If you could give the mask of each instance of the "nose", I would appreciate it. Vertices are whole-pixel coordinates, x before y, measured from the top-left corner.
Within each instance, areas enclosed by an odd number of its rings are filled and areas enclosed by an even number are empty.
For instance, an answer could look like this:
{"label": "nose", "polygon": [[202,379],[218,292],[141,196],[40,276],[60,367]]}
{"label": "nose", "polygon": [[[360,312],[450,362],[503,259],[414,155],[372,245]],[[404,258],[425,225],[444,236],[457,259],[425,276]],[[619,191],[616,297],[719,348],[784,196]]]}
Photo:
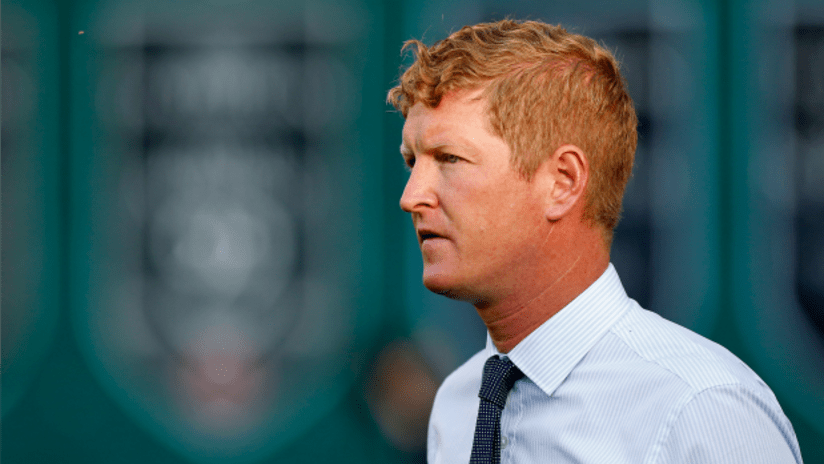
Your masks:
{"label": "nose", "polygon": [[420,159],[413,167],[400,200],[400,206],[403,211],[410,213],[417,211],[423,208],[433,208],[437,206],[437,196],[434,188],[436,179],[434,170],[428,168]]}

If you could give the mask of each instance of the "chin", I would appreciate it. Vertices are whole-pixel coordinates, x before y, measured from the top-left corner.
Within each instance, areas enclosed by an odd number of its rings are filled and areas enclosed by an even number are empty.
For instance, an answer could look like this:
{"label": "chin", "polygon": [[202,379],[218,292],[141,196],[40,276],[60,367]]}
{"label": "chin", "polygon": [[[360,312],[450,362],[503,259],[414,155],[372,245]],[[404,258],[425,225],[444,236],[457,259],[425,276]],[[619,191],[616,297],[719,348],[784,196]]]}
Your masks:
{"label": "chin", "polygon": [[449,298],[474,304],[482,299],[469,285],[452,275],[445,273],[424,270],[423,282],[425,287],[434,293],[445,296]]}
{"label": "chin", "polygon": [[431,291],[438,294],[445,294],[453,286],[449,278],[441,273],[427,272],[425,269],[423,276],[423,283],[426,288]]}

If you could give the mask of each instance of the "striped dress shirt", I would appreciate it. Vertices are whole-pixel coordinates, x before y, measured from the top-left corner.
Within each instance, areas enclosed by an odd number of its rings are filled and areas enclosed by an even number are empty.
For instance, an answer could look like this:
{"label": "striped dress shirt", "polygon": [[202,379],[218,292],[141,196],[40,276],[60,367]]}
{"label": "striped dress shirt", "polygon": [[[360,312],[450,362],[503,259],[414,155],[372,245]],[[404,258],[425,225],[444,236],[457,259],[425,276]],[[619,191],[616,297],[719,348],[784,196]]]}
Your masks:
{"label": "striped dress shirt", "polygon": [[[511,389],[501,420],[501,463],[635,463],[802,463],[795,432],[768,386],[744,363],[721,346],[644,309],[627,296],[612,263],[602,276],[579,296],[505,355],[526,375]],[[453,372],[438,390],[430,420],[428,438],[428,461],[432,464],[469,462],[479,401],[478,395],[484,362],[498,352],[488,335],[486,347]]]}

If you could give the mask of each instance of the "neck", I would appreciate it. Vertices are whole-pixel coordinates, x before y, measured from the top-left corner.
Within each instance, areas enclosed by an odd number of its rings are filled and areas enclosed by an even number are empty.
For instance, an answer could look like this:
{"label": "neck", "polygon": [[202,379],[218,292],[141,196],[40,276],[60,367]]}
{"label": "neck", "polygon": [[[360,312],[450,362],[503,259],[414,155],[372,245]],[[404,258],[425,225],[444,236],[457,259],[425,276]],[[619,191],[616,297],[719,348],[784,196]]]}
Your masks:
{"label": "neck", "polygon": [[491,304],[476,305],[476,309],[487,327],[493,342],[501,353],[507,353],[531,333],[572,301],[600,277],[609,265],[609,254],[605,250],[600,232],[594,231],[587,237],[583,237],[579,234],[572,234],[570,243],[565,246],[557,243],[549,250],[565,250],[561,253],[549,251],[542,261],[546,265],[537,271],[532,269],[522,278],[515,280],[515,289],[505,298]]}

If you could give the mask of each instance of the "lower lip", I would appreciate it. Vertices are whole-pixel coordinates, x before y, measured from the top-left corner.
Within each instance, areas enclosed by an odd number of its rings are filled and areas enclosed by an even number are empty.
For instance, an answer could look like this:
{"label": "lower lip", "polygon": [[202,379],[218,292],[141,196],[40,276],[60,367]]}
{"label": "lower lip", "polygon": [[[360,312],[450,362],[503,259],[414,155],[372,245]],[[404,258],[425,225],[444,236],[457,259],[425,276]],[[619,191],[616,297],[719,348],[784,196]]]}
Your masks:
{"label": "lower lip", "polygon": [[424,240],[421,244],[421,248],[428,247],[433,247],[447,242],[449,240],[443,237],[432,237],[434,238],[429,238]]}

